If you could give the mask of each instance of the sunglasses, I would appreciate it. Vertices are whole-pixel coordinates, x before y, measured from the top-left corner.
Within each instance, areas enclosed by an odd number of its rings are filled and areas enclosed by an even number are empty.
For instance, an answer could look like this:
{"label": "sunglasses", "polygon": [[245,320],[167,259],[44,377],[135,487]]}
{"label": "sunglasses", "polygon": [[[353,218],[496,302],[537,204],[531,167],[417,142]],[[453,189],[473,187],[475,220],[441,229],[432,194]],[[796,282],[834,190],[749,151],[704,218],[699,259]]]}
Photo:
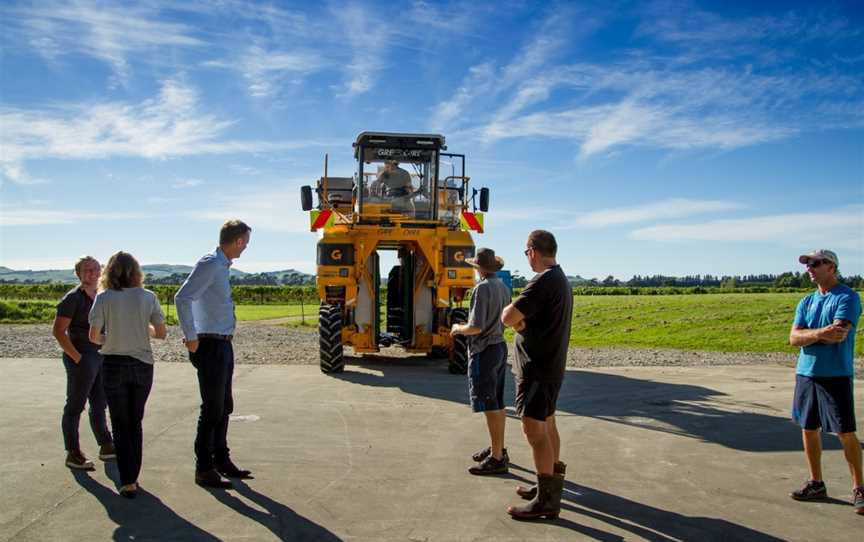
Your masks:
{"label": "sunglasses", "polygon": [[524,252],[524,255],[527,256],[528,256],[529,252],[533,250],[534,250],[534,248],[533,246],[529,246]]}
{"label": "sunglasses", "polygon": [[810,260],[805,264],[807,268],[817,268],[823,264],[827,263],[827,261],[825,260]]}

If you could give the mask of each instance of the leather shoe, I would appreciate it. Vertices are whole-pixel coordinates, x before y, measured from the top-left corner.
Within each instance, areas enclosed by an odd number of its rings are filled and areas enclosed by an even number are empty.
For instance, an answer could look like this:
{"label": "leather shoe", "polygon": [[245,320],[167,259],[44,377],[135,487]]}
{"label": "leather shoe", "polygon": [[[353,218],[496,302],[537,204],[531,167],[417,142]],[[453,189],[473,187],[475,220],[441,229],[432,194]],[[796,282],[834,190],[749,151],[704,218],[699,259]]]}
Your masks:
{"label": "leather shoe", "polygon": [[228,480],[223,479],[215,469],[202,472],[196,472],[195,477],[195,483],[200,486],[221,489],[229,489],[233,487],[233,484]]}
{"label": "leather shoe", "polygon": [[230,460],[217,465],[216,470],[223,476],[227,478],[247,479],[251,479],[255,478],[251,475],[251,471],[239,468]]}

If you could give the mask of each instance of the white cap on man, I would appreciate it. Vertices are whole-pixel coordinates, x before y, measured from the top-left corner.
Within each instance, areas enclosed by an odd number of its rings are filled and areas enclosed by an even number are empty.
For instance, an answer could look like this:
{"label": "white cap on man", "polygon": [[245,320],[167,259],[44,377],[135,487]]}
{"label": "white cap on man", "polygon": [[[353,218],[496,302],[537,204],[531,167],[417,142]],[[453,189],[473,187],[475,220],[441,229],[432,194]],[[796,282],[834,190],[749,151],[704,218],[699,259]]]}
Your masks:
{"label": "white cap on man", "polygon": [[805,254],[799,256],[799,263],[806,264],[811,261],[819,260],[832,262],[836,268],[839,263],[836,253],[830,250],[824,249],[817,249]]}

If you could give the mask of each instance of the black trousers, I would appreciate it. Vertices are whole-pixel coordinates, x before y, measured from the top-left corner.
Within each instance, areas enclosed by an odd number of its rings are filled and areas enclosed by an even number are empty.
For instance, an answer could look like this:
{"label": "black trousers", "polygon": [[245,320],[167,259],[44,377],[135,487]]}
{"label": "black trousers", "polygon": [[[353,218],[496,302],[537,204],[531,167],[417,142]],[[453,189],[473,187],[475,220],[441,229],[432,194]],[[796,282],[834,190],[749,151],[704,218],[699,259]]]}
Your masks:
{"label": "black trousers", "polygon": [[112,437],[108,427],[105,411],[106,407],[106,400],[103,385],[103,375],[102,371],[103,359],[99,351],[83,351],[81,359],[77,364],[67,355],[63,353],[63,361],[67,376],[66,402],[63,411],[61,423],[65,449],[69,451],[80,449],[79,436],[79,429],[80,417],[88,400],[90,405],[89,412],[89,420],[91,429],[99,446],[112,442]]}
{"label": "black trousers", "polygon": [[196,457],[196,472],[204,472],[212,469],[217,465],[229,460],[230,452],[227,442],[227,434],[230,415],[233,411],[232,381],[234,365],[233,347],[231,341],[209,338],[201,338],[196,353],[190,353],[190,359],[197,372],[201,401],[201,405],[196,437],[194,445]]}
{"label": "black trousers", "polygon": [[129,356],[105,355],[104,360],[104,386],[112,425],[118,468],[122,485],[128,485],[137,482],[143,459],[143,435],[142,422],[148,397],[152,387],[153,375],[153,365]]}

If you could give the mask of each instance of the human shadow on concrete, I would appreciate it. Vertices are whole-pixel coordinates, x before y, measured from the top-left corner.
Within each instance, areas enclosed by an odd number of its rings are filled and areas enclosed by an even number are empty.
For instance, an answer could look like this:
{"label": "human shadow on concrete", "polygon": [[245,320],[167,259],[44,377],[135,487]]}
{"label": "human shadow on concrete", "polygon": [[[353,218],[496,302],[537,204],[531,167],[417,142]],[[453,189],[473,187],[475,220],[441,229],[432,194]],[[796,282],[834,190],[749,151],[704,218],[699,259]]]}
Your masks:
{"label": "human shadow on concrete", "polygon": [[[758,396],[740,400],[706,386],[668,383],[594,371],[569,370],[558,400],[558,416],[576,415],[598,419],[613,423],[692,438],[738,450],[752,452],[803,451],[800,430],[785,413],[758,402]],[[414,395],[468,404],[467,377],[447,373],[445,360],[433,360],[420,356],[394,358],[367,355],[363,357],[346,357],[347,365],[345,371],[335,377],[360,385],[393,387]],[[515,393],[512,375],[508,371],[504,402],[511,406]],[[825,450],[840,450],[841,446],[835,437],[822,439]],[[356,371],[353,367],[376,369],[380,374]]]}
{"label": "human shadow on concrete", "polygon": [[[131,500],[123,498],[115,491],[103,485],[82,471],[73,471],[74,478],[80,486],[94,496],[104,507],[109,517],[117,526],[113,534],[113,541],[176,541],[219,542],[218,538],[180,516],[165,504],[156,496],[142,488],[138,490],[136,498]],[[115,482],[118,478],[114,462],[105,463],[105,473]]]}
{"label": "human shadow on concrete", "polygon": [[[641,539],[662,542],[676,542],[680,540],[717,541],[779,542],[783,539],[719,518],[686,515],[647,505],[566,480],[562,497],[562,510],[567,510],[627,532]],[[575,530],[587,537],[602,541],[623,540],[620,536],[573,522],[565,522],[560,518],[554,524]],[[529,484],[537,481],[516,475],[516,479]],[[519,470],[527,470],[511,464]]]}
{"label": "human shadow on concrete", "polygon": [[[322,526],[299,515],[287,506],[255,490],[245,483],[239,480],[232,480],[235,490],[206,489],[214,498],[227,507],[267,528],[280,540],[301,542],[306,541],[339,542],[340,538]],[[263,510],[253,507],[234,495],[235,491],[239,495],[252,502]]]}

